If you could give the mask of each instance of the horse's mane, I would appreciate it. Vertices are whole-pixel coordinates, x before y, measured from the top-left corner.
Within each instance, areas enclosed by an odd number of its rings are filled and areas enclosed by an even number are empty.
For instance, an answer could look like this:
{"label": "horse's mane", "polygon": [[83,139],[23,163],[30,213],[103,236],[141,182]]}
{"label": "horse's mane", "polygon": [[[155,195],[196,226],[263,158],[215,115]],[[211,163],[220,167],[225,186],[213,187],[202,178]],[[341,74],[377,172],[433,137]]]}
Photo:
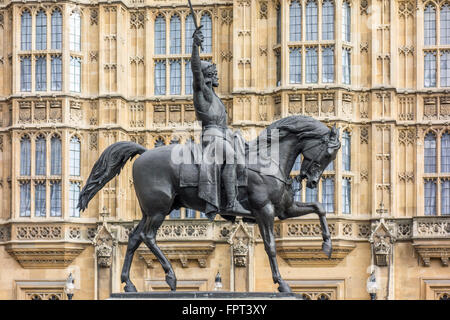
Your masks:
{"label": "horse's mane", "polygon": [[289,116],[276,121],[269,125],[266,129],[261,132],[261,135],[267,135],[272,130],[279,130],[279,135],[281,139],[290,133],[296,134],[299,139],[310,138],[320,138],[327,134],[329,134],[330,130],[328,127],[321,122],[313,118],[308,116],[298,115],[292,115],[294,116]]}

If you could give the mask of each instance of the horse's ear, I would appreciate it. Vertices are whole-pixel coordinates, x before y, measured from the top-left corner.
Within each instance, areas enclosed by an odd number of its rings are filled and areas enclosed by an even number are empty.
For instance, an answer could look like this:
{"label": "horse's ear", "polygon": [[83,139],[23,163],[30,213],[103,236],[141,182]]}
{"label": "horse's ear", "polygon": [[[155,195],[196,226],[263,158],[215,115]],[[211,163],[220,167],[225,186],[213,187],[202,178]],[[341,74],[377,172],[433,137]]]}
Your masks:
{"label": "horse's ear", "polygon": [[339,133],[338,129],[336,129],[336,125],[334,124],[330,131],[330,140],[333,140],[337,138],[335,137],[337,137]]}

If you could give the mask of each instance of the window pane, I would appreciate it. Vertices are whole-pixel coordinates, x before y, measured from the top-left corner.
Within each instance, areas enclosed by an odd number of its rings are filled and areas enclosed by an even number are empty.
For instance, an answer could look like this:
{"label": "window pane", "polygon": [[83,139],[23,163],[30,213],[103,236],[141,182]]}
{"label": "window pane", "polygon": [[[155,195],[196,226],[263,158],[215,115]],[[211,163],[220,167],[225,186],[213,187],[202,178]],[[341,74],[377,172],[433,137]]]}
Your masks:
{"label": "window pane", "polygon": [[171,19],[170,24],[170,53],[173,54],[177,54],[181,53],[181,21],[178,15],[174,15]]}
{"label": "window pane", "polygon": [[343,8],[342,6],[343,12],[343,19],[342,26],[343,40],[349,42],[351,41],[351,11],[350,6],[348,2],[343,2]]}
{"label": "window pane", "polygon": [[31,173],[31,142],[29,138],[28,137],[24,137],[21,141],[21,152],[20,175],[25,176],[29,176]]}
{"label": "window pane", "polygon": [[313,189],[311,189],[307,187],[306,190],[306,198],[305,202],[317,202],[318,200],[317,188]]}
{"label": "window pane", "polygon": [[334,38],[334,5],[331,0],[326,0],[323,2],[322,11],[322,40],[333,40]]}
{"label": "window pane", "polygon": [[46,57],[40,57],[36,59],[35,74],[36,91],[45,91],[46,89],[46,84],[47,80],[46,76],[47,74]]}
{"label": "window pane", "polygon": [[351,53],[349,49],[343,49],[343,66],[342,64],[343,70],[343,78],[342,80],[344,84],[350,84],[351,82]]}
{"label": "window pane", "polygon": [[22,183],[20,186],[20,216],[23,217],[25,216],[28,217],[31,215],[31,200],[30,195],[31,191],[29,182],[25,182],[27,183]]}
{"label": "window pane", "polygon": [[160,138],[158,138],[155,142],[155,146],[154,146],[155,148],[160,147],[165,145],[164,141]]}
{"label": "window pane", "polygon": [[21,91],[27,91],[27,92],[31,91],[31,58],[27,57],[23,57],[21,60]]}
{"label": "window pane", "polygon": [[80,190],[80,186],[78,183],[72,182],[70,183],[69,196],[69,202],[70,206],[69,209],[70,217],[80,217],[80,213],[78,208],[77,207]]}
{"label": "window pane", "polygon": [[432,4],[428,4],[425,9],[424,16],[424,44],[427,45],[435,45],[436,43],[436,15],[435,8]]}
{"label": "window pane", "polygon": [[323,178],[322,181],[322,204],[326,212],[334,212],[334,179],[330,177],[331,178]]}
{"label": "window pane", "polygon": [[51,204],[50,211],[50,215],[54,217],[61,216],[61,184],[60,182],[56,182],[51,185],[50,206]]}
{"label": "window pane", "polygon": [[277,44],[281,43],[281,5],[277,4],[276,9],[276,38]]}
{"label": "window pane", "polygon": [[290,41],[301,41],[301,17],[302,13],[301,11],[301,7],[298,1],[293,1],[290,5]]}
{"label": "window pane", "polygon": [[185,24],[185,53],[192,53],[193,38],[192,37],[195,30],[194,20],[193,19],[192,14],[190,14],[186,17]]}
{"label": "window pane", "polygon": [[450,173],[450,134],[445,132],[442,136],[441,141],[441,172],[444,173]]}
{"label": "window pane", "polygon": [[166,65],[165,61],[157,61],[155,65],[155,95],[165,95],[166,93]]}
{"label": "window pane", "polygon": [[77,12],[73,12],[70,17],[70,46],[70,50],[75,51],[81,51],[81,23],[80,14]]}
{"label": "window pane", "polygon": [[32,28],[31,18],[31,14],[27,11],[26,11],[22,13],[21,20],[21,50],[31,50],[31,38],[32,32],[31,28]]}
{"label": "window pane", "polygon": [[185,212],[186,218],[195,218],[195,210],[188,208],[186,208],[186,214]]}
{"label": "window pane", "polygon": [[427,87],[435,87],[436,85],[436,52],[427,52],[425,53],[424,74],[424,86]]}
{"label": "window pane", "polygon": [[41,136],[40,136],[36,139],[35,152],[36,157],[35,162],[36,167],[35,169],[36,175],[46,175],[46,141],[45,137]]}
{"label": "window pane", "polygon": [[301,53],[301,49],[299,48],[292,48],[290,53],[289,62],[290,66],[289,70],[290,74],[290,83],[301,83],[301,62],[302,64],[301,58],[302,60]]}
{"label": "window pane", "polygon": [[424,211],[425,215],[436,215],[436,182],[432,181],[426,181],[425,184],[424,196],[424,200],[425,210]]}
{"label": "window pane", "polygon": [[179,60],[172,60],[170,66],[170,93],[173,95],[177,95],[181,94],[181,61]]}
{"label": "window pane", "polygon": [[311,0],[307,2],[306,9],[306,40],[317,40],[317,34],[318,16],[317,5],[315,1]]}
{"label": "window pane", "polygon": [[61,49],[62,47],[62,16],[60,11],[59,10],[55,10],[52,14],[51,23],[51,48],[54,49]]}
{"label": "window pane", "polygon": [[322,55],[322,82],[325,83],[330,83],[334,82],[334,52],[333,48],[329,47],[325,47],[327,48],[323,48]]}
{"label": "window pane", "polygon": [[281,84],[281,55],[278,51],[278,53],[276,53],[276,86],[280,86]]}
{"label": "window pane", "polygon": [[76,57],[71,57],[70,70],[70,91],[75,92],[80,92],[81,90],[81,59]]}
{"label": "window pane", "polygon": [[166,27],[165,20],[163,16],[158,16],[155,21],[155,54],[165,54],[166,50]]}
{"label": "window pane", "polygon": [[51,140],[51,175],[61,175],[61,141],[59,137],[54,136]]}
{"label": "window pane", "polygon": [[301,165],[301,155],[298,155],[294,163],[294,165],[292,169],[292,171],[300,171]]}
{"label": "window pane", "polygon": [[62,89],[62,66],[61,57],[59,56],[53,56],[51,60],[51,90],[54,91],[61,91]]}
{"label": "window pane", "polygon": [[450,51],[443,51],[442,53],[441,51],[440,62],[440,86],[442,87],[446,87],[450,86]]}
{"label": "window pane", "polygon": [[192,71],[191,67],[190,60],[186,60],[185,63],[185,94],[188,95],[192,94],[193,92],[193,78]]}
{"label": "window pane", "polygon": [[70,157],[69,172],[71,176],[80,176],[80,141],[77,137],[73,137],[70,142]]}
{"label": "window pane", "polygon": [[318,63],[317,48],[307,48],[306,51],[306,83],[317,83],[318,79]]}
{"label": "window pane", "polygon": [[181,214],[180,209],[177,209],[173,210],[170,214],[170,218],[173,219],[179,219],[181,218]]}
{"label": "window pane", "polygon": [[441,10],[440,17],[440,43],[441,45],[445,45],[450,44],[450,8],[449,4],[444,4]]}
{"label": "window pane", "polygon": [[301,192],[300,183],[296,180],[294,180],[292,184],[292,188],[294,196],[294,201],[301,202]]}
{"label": "window pane", "polygon": [[346,131],[344,131],[342,135],[342,152],[343,170],[347,171],[351,171],[350,165],[351,167],[351,139],[350,134]]}
{"label": "window pane", "polygon": [[205,53],[211,53],[212,49],[212,21],[210,15],[206,13],[201,18],[201,25],[203,25],[202,31],[204,36],[203,49]]}
{"label": "window pane", "polygon": [[44,183],[39,183],[35,185],[35,216],[38,217],[45,217],[46,215],[46,187]]}
{"label": "window pane", "polygon": [[427,173],[435,173],[436,171],[436,138],[434,134],[433,133],[429,133],[425,136],[424,147],[424,172]]}
{"label": "window pane", "polygon": [[441,214],[444,215],[450,215],[450,181],[448,180],[444,180],[446,181],[442,181],[441,188]]}
{"label": "window pane", "polygon": [[342,205],[342,209],[343,213],[348,214],[351,212],[351,183],[349,179],[344,178],[342,182],[342,201],[343,201]]}
{"label": "window pane", "polygon": [[47,17],[44,11],[39,11],[36,17],[36,50],[44,50],[46,49],[47,37]]}
{"label": "window pane", "polygon": [[334,161],[331,161],[328,165],[324,170],[325,171],[333,171],[334,169]]}

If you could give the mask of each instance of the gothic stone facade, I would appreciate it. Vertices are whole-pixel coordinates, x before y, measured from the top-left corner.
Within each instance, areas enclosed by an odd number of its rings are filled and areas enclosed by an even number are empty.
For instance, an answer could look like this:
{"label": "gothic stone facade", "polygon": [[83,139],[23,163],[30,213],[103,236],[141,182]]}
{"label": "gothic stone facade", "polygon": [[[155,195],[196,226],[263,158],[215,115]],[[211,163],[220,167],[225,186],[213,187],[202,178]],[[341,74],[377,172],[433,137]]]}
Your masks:
{"label": "gothic stone facade", "polygon": [[[444,43],[446,1],[402,0],[316,0],[219,0],[206,2],[193,0],[194,8],[210,42],[201,57],[217,63],[221,84],[218,92],[228,108],[231,125],[250,140],[275,119],[293,114],[308,114],[330,125],[336,124],[346,136],[345,147],[325,174],[315,197],[329,201],[328,219],[335,248],[331,260],[320,253],[321,237],[316,215],[275,223],[279,269],[293,289],[311,299],[369,299],[366,288],[370,265],[375,264],[379,299],[439,299],[449,297],[450,220],[446,216],[449,173],[440,166],[450,117],[450,100],[445,59],[450,48]],[[88,210],[79,216],[73,206],[79,187],[85,182],[94,162],[108,145],[121,140],[133,140],[151,149],[158,143],[198,139],[186,66],[189,58],[187,30],[193,26],[185,22],[189,11],[185,0],[65,1],[0,1],[0,89],[0,299],[66,299],[62,286],[70,271],[75,275],[75,299],[102,299],[121,290],[120,275],[128,234],[142,217],[132,188],[131,163],[93,199]],[[234,225],[219,219],[211,224],[198,213],[181,211],[165,221],[158,234],[159,243],[176,269],[179,290],[212,290],[217,270],[222,274],[224,291],[274,291],[268,260],[256,227],[240,222]],[[167,290],[163,270],[146,247],[138,248],[130,275],[139,290]],[[424,171],[424,159],[428,147],[433,151],[436,170]],[[299,198],[311,197],[311,192],[303,188]],[[61,147],[53,155],[53,143]]]}

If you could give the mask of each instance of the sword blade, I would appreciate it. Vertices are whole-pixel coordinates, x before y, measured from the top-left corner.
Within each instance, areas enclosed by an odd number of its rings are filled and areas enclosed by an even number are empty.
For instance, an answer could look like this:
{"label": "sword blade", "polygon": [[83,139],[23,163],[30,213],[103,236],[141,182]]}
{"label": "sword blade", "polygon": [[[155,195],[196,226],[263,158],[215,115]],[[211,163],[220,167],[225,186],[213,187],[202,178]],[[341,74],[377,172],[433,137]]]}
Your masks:
{"label": "sword blade", "polygon": [[198,26],[196,16],[194,11],[190,0],[188,0],[188,2],[192,16],[194,23],[195,28],[198,29]]}

